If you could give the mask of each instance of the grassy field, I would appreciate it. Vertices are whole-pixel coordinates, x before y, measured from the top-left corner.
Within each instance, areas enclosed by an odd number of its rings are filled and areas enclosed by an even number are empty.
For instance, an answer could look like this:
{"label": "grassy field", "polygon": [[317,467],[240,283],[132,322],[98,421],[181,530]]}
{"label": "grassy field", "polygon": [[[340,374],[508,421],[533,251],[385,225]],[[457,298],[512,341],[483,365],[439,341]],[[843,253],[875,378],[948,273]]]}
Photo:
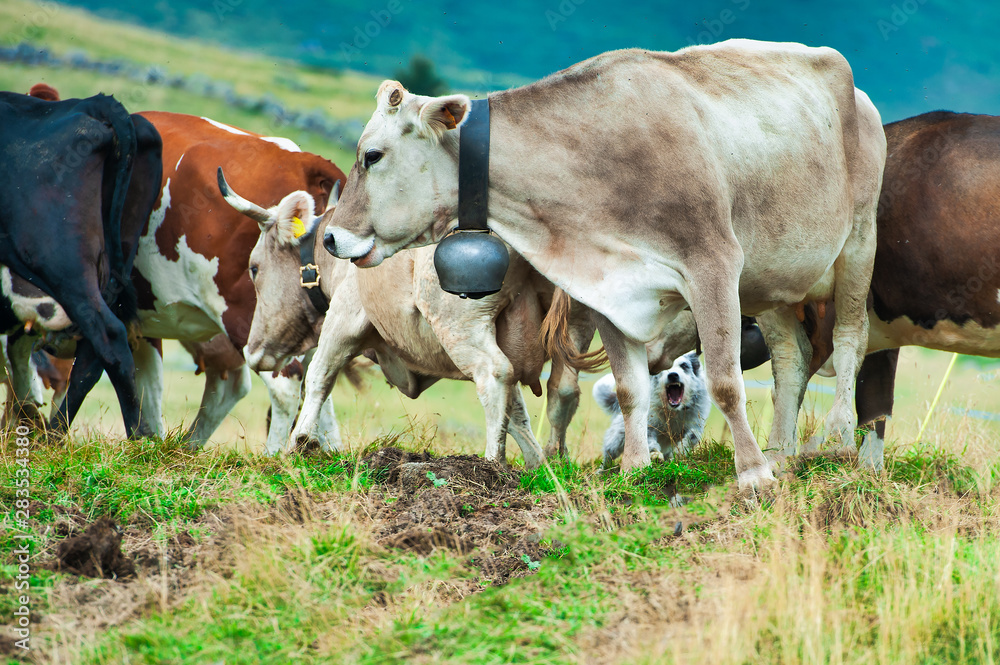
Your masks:
{"label": "grassy field", "polygon": [[[690,456],[629,477],[598,474],[599,440],[608,419],[591,403],[589,378],[570,437],[571,460],[536,472],[521,472],[513,443],[509,447],[513,470],[500,472],[471,458],[426,459],[426,455],[481,455],[482,415],[470,383],[443,382],[418,401],[406,400],[373,375],[363,393],[339,385],[334,395],[350,451],[335,457],[297,456],[274,460],[252,454],[262,441],[265,400],[259,386],[236,410],[211,450],[192,455],[177,440],[124,442],[112,433],[120,426],[117,406],[103,381],[89,401],[75,436],[63,442],[38,442],[31,447],[32,610],[34,662],[85,663],[868,663],[997,663],[1000,654],[1000,540],[997,423],[954,414],[950,409],[996,410],[995,367],[959,363],[922,443],[912,441],[947,363],[946,355],[908,349],[901,360],[896,418],[890,423],[888,469],[878,477],[857,469],[853,461],[824,458],[802,462],[783,478],[773,502],[748,507],[735,493],[731,452],[714,411],[706,440]],[[122,525],[122,547],[135,572],[121,579],[93,579],[50,569],[60,544],[104,515]],[[180,349],[167,347],[167,414],[178,427],[195,409],[202,390]],[[13,579],[14,489],[7,479],[0,488],[7,528],[0,540],[1,571]],[[760,432],[769,419],[767,390],[749,388],[754,425]],[[812,390],[801,421],[807,427],[830,397]],[[0,444],[5,478],[14,478],[14,439],[7,435]],[[410,451],[418,472],[408,474],[393,453],[370,454],[390,446]],[[14,595],[0,594],[0,621],[13,621]],[[675,491],[693,499],[679,509],[669,503]],[[766,367],[747,374],[752,386],[767,377]],[[531,397],[532,416],[542,406]]]}

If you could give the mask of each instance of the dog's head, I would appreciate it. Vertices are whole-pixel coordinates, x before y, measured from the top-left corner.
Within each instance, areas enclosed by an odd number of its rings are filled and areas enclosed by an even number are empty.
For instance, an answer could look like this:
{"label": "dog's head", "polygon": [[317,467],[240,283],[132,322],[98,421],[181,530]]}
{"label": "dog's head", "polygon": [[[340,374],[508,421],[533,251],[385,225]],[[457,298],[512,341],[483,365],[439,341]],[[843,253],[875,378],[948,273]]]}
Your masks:
{"label": "dog's head", "polygon": [[693,399],[697,383],[702,381],[702,368],[696,352],[692,351],[676,359],[673,365],[668,369],[656,375],[655,380],[655,391],[661,398],[664,405],[673,409],[682,409],[688,406]]}

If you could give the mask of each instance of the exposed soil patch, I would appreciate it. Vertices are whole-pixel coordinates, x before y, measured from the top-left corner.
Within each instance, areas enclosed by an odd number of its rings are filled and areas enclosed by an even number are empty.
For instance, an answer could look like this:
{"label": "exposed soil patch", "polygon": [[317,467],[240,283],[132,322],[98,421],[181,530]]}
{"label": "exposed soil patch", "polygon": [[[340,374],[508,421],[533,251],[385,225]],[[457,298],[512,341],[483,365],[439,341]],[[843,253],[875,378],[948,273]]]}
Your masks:
{"label": "exposed soil patch", "polygon": [[101,518],[89,526],[82,535],[72,536],[60,542],[56,550],[56,559],[53,569],[89,577],[116,579],[131,577],[135,575],[135,566],[132,560],[121,551],[122,533],[114,521],[108,518]]}
{"label": "exposed soil patch", "polygon": [[542,534],[557,508],[557,501],[550,495],[534,496],[518,487],[519,473],[476,456],[464,455],[435,458],[428,453],[409,453],[393,448],[377,450],[363,460],[383,483],[368,495],[364,511],[373,522],[373,531],[378,544],[427,556],[436,549],[446,549],[469,557],[466,563],[482,572],[482,578],[495,586],[532,572],[532,565],[559,544],[543,543]]}

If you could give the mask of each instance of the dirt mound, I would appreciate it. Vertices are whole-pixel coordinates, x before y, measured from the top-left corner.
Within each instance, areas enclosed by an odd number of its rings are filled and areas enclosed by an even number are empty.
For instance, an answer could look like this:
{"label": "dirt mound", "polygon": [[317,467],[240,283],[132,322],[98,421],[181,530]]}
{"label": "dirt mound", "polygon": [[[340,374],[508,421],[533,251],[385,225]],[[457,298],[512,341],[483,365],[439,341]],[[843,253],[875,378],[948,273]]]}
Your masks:
{"label": "dirt mound", "polygon": [[101,518],[89,526],[82,535],[72,536],[58,544],[54,569],[88,577],[103,578],[124,578],[134,576],[135,567],[132,561],[121,552],[122,533],[114,521],[108,518]]}
{"label": "dirt mound", "polygon": [[467,565],[480,571],[482,580],[495,586],[504,584],[514,577],[530,574],[539,567],[537,562],[560,543],[544,543],[542,535],[558,506],[554,496],[535,496],[519,488],[519,472],[471,455],[452,456],[436,458],[428,453],[410,453],[394,448],[383,448],[363,459],[382,486],[369,494],[363,512],[373,520],[373,532],[379,545],[425,556],[440,548],[468,556]]}
{"label": "dirt mound", "polygon": [[445,482],[456,482],[466,486],[476,485],[492,490],[517,487],[518,473],[498,464],[473,455],[460,455],[435,458],[429,452],[415,453],[407,452],[394,448],[382,448],[362,459],[362,463],[368,466],[375,479],[391,484],[396,484],[412,490],[421,487],[440,485]]}

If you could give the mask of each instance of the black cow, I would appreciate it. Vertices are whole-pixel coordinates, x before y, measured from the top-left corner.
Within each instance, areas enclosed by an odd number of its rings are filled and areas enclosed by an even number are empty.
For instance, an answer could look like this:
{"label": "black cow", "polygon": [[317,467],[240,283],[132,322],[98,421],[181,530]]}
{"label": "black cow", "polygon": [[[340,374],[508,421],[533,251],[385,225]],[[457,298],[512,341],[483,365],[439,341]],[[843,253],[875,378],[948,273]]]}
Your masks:
{"label": "black cow", "polygon": [[[129,278],[139,235],[155,201],[162,170],[160,137],[152,125],[139,116],[132,116],[112,97],[100,95],[85,99],[46,101],[15,93],[0,93],[0,159],[3,165],[3,179],[0,183],[0,264],[53,298],[63,309],[79,339],[67,397],[52,424],[57,429],[68,426],[87,393],[106,370],[118,396],[127,433],[132,436],[139,433],[140,415],[127,327],[135,318],[135,292]],[[0,328],[7,332],[23,325],[8,302],[0,304]]]}

